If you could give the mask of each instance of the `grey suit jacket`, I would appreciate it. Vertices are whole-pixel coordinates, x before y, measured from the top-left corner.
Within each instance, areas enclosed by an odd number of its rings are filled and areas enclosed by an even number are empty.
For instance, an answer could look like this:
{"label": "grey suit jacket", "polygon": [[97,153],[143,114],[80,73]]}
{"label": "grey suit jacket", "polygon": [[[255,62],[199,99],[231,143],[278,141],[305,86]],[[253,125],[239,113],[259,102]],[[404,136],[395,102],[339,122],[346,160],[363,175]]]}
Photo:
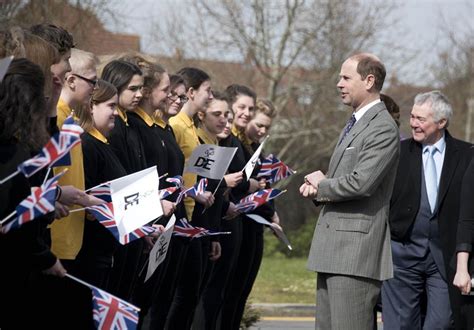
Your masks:
{"label": "grey suit jacket", "polygon": [[373,106],[359,119],[345,138],[335,149],[331,158],[326,179],[320,182],[316,200],[324,205],[321,211],[315,230],[308,260],[308,269],[319,272],[357,276],[379,280],[384,280],[393,277],[393,271],[388,221],[390,200],[399,159],[400,147],[398,127],[386,109],[384,103],[380,102]]}

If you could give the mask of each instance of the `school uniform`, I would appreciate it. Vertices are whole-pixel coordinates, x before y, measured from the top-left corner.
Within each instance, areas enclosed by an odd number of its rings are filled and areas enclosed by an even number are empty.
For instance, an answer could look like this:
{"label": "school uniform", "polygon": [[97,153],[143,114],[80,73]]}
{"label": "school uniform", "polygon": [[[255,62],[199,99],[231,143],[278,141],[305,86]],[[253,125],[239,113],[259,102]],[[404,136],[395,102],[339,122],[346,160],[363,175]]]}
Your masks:
{"label": "school uniform", "polygon": [[[89,220],[86,218],[84,229],[84,237],[82,247],[77,257],[78,267],[78,272],[84,280],[103,289],[107,289],[107,283],[114,260],[114,254],[119,244],[111,232],[102,225],[96,220]],[[88,132],[82,135],[82,145],[84,161],[85,185],[87,189],[108,181],[125,176],[127,172],[113,150],[107,139],[97,129],[93,128]]]}
{"label": "school uniform", "polygon": [[[259,270],[263,256],[264,240],[264,226],[258,223],[246,216],[242,215],[242,242],[240,249],[236,267],[240,274],[232,280],[229,296],[233,298],[226,300],[226,306],[228,306],[229,314],[228,323],[222,324],[227,329],[234,329],[238,330],[240,327],[240,322],[243,316],[246,302],[251,291]],[[274,212],[273,202],[271,201],[255,209],[250,213],[259,215],[271,222]],[[259,144],[252,143],[250,146],[252,151],[258,150]],[[259,165],[254,169],[254,173],[258,173]]]}
{"label": "school uniform", "polygon": [[[220,328],[221,319],[227,316],[226,300],[234,298],[229,297],[229,288],[236,272],[236,264],[242,242],[242,216],[230,220],[222,219],[220,230],[232,233],[229,235],[221,235],[220,242],[222,251],[221,256],[214,264],[213,270],[201,296],[201,303],[202,307],[199,311],[204,319],[206,329],[213,329]],[[221,146],[233,147],[238,148],[229,166],[228,172],[231,173],[242,171],[250,157],[249,153],[245,149],[241,142],[233,133],[226,139],[219,142]],[[248,194],[250,183],[244,179],[240,184],[231,189],[228,197],[230,202],[236,203]],[[222,217],[226,215],[228,205],[225,201],[222,210]]]}
{"label": "school uniform", "polygon": [[110,147],[122,164],[125,169],[127,174],[130,174],[142,170],[146,168],[146,160],[144,154],[143,146],[136,131],[130,129],[130,126],[128,120],[128,114],[123,110],[117,107],[118,115],[115,120],[115,125],[109,135],[108,140],[110,144]]}
{"label": "school uniform", "polygon": [[[55,221],[51,225],[51,250],[60,260],[74,260],[79,252],[82,244],[84,225],[84,221],[85,211],[71,212],[68,216]],[[81,145],[76,145],[71,149],[70,154],[71,165],[66,166],[54,167],[54,173],[57,174],[67,169],[67,172],[62,175],[58,182],[59,185],[71,185],[81,190],[84,190],[85,184],[82,149]],[[72,110],[67,103],[60,99],[57,106],[57,125],[61,128],[66,118],[72,114]]]}
{"label": "school uniform", "polygon": [[[192,239],[188,244],[186,253],[182,256],[183,260],[183,264],[180,270],[177,285],[171,306],[168,315],[166,325],[166,329],[185,329],[189,328],[193,316],[194,310],[198,302],[199,289],[203,263],[202,252],[202,239]],[[177,142],[185,157],[185,161],[187,161],[196,147],[200,144],[196,128],[191,118],[190,118],[182,111],[170,119],[170,124],[175,134]],[[184,201],[188,218],[193,226],[193,214],[195,206],[195,201],[191,198],[185,198]],[[196,174],[186,172],[183,176],[184,182],[186,187],[190,187],[197,182],[197,178]]]}
{"label": "school uniform", "polygon": [[[166,259],[162,268],[162,276],[160,280],[156,282],[153,289],[152,304],[150,310],[150,329],[163,329],[165,325],[166,321],[178,282],[178,278],[177,274],[180,274],[182,269],[189,244],[189,239],[184,237],[172,236],[169,245]],[[161,138],[164,142],[168,152],[168,159],[169,165],[168,172],[170,177],[183,174],[185,158],[176,140],[172,127],[165,122],[158,116],[154,116],[155,125],[158,125]],[[177,220],[184,218],[187,219],[185,206],[183,202],[176,205],[175,216]],[[169,201],[175,201],[179,192],[176,192],[167,198]],[[161,189],[172,186],[173,185],[165,181]]]}
{"label": "school uniform", "polygon": [[[161,129],[156,123],[153,117],[148,114],[139,107],[129,114],[129,119],[130,127],[136,132],[143,146],[146,163],[146,167],[157,166],[158,175],[169,174],[168,152],[167,147],[161,135]],[[147,263],[148,259],[148,254],[143,254],[137,247],[134,252],[140,251],[139,255],[129,250],[129,263],[125,270],[130,278],[130,274],[134,274],[133,279],[136,283],[133,295],[133,300],[141,309],[141,323],[152,302],[154,284],[161,283],[162,271],[167,262],[162,263],[152,276],[147,282],[143,282],[146,274],[145,270],[141,275],[137,274]],[[162,216],[157,223],[165,226],[170,218]],[[160,189],[169,184],[164,176],[160,181]],[[143,241],[134,243],[133,247],[136,247]],[[135,260],[135,265],[130,264]]]}
{"label": "school uniform", "polygon": [[[115,125],[108,137],[111,148],[123,166],[126,172],[125,176],[147,168],[146,158],[143,145],[137,130],[132,129],[130,125],[129,118],[129,113],[118,107],[118,115],[115,120]],[[108,288],[111,292],[115,292],[120,297],[126,300],[130,298],[131,284],[129,280],[122,280],[122,276],[127,276],[127,259],[134,259],[134,255],[141,249],[141,241],[135,241],[123,246],[119,246],[115,252],[114,261],[114,265],[109,277]],[[130,249],[132,257],[126,257]]]}
{"label": "school uniform", "polygon": [[[34,308],[39,299],[32,290],[35,283],[30,278],[40,276],[40,272],[53,266],[57,259],[51,252],[43,236],[42,221],[40,217],[6,234],[0,234],[0,283],[2,283],[0,310],[0,329],[14,329],[31,326],[31,317],[38,317],[42,315]],[[31,186],[29,180],[19,173],[14,177],[0,186],[0,218],[3,219],[14,211],[17,205],[31,193]],[[14,139],[0,141],[0,177],[4,178],[14,172],[19,164],[32,156],[25,146]],[[31,316],[25,319],[24,310],[31,310]],[[44,318],[49,318],[49,315],[43,315]]]}
{"label": "school uniform", "polygon": [[[178,144],[185,157],[185,162],[189,159],[194,149],[200,144],[195,125],[192,119],[182,111],[169,120],[169,125],[172,127]],[[187,218],[191,220],[195,203],[194,199],[185,197],[184,202],[186,208]],[[185,187],[191,187],[197,182],[196,178],[198,177],[193,173],[184,173],[183,176]]]}

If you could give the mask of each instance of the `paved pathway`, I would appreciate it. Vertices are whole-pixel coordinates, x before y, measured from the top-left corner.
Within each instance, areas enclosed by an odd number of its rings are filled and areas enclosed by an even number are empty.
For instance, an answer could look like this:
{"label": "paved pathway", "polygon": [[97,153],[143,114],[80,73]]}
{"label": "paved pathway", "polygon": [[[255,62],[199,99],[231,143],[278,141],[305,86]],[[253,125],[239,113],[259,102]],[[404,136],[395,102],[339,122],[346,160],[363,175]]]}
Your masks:
{"label": "paved pathway", "polygon": [[[270,330],[274,329],[287,330],[315,330],[315,321],[314,317],[262,317],[260,321],[250,328],[250,330]],[[379,313],[378,324],[378,329],[381,330],[383,329],[382,323],[380,321],[380,315]]]}

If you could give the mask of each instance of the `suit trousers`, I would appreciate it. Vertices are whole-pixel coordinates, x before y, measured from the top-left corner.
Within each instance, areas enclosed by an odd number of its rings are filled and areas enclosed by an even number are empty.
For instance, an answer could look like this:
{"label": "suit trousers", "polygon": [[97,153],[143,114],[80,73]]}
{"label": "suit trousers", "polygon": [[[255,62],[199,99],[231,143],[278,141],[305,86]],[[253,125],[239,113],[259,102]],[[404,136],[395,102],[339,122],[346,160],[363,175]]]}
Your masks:
{"label": "suit trousers", "polygon": [[[452,327],[450,302],[447,283],[443,280],[433,259],[430,252],[420,263],[410,267],[403,267],[394,263],[394,278],[388,280],[383,283],[382,292],[382,298],[384,329],[447,329]],[[423,293],[426,290],[427,301],[426,316],[423,323],[421,317],[421,302]]]}
{"label": "suit trousers", "polygon": [[316,329],[323,330],[362,330],[371,329],[373,325],[373,312],[381,286],[381,281],[367,278],[346,275],[323,273],[318,273],[317,278],[317,296],[316,319]]}

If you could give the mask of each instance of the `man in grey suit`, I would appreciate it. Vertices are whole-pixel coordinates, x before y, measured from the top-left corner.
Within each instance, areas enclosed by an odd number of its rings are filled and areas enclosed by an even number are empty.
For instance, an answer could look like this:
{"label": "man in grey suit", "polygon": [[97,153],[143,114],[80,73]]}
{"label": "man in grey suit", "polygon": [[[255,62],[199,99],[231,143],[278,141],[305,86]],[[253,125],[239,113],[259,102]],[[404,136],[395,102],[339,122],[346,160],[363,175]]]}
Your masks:
{"label": "man in grey suit", "polygon": [[317,205],[323,205],[315,231],[308,260],[308,269],[318,272],[317,291],[317,317],[316,326],[320,329],[370,329],[373,325],[373,310],[380,291],[382,281],[392,277],[392,260],[390,246],[390,233],[388,225],[389,204],[399,158],[399,136],[398,127],[380,100],[380,95],[386,72],[384,66],[378,58],[371,54],[364,53],[352,56],[342,64],[338,85],[343,103],[351,107],[353,112],[341,135],[331,158],[328,170],[325,176],[320,170],[305,176],[305,182],[300,188],[300,193],[305,197],[314,198]]}

